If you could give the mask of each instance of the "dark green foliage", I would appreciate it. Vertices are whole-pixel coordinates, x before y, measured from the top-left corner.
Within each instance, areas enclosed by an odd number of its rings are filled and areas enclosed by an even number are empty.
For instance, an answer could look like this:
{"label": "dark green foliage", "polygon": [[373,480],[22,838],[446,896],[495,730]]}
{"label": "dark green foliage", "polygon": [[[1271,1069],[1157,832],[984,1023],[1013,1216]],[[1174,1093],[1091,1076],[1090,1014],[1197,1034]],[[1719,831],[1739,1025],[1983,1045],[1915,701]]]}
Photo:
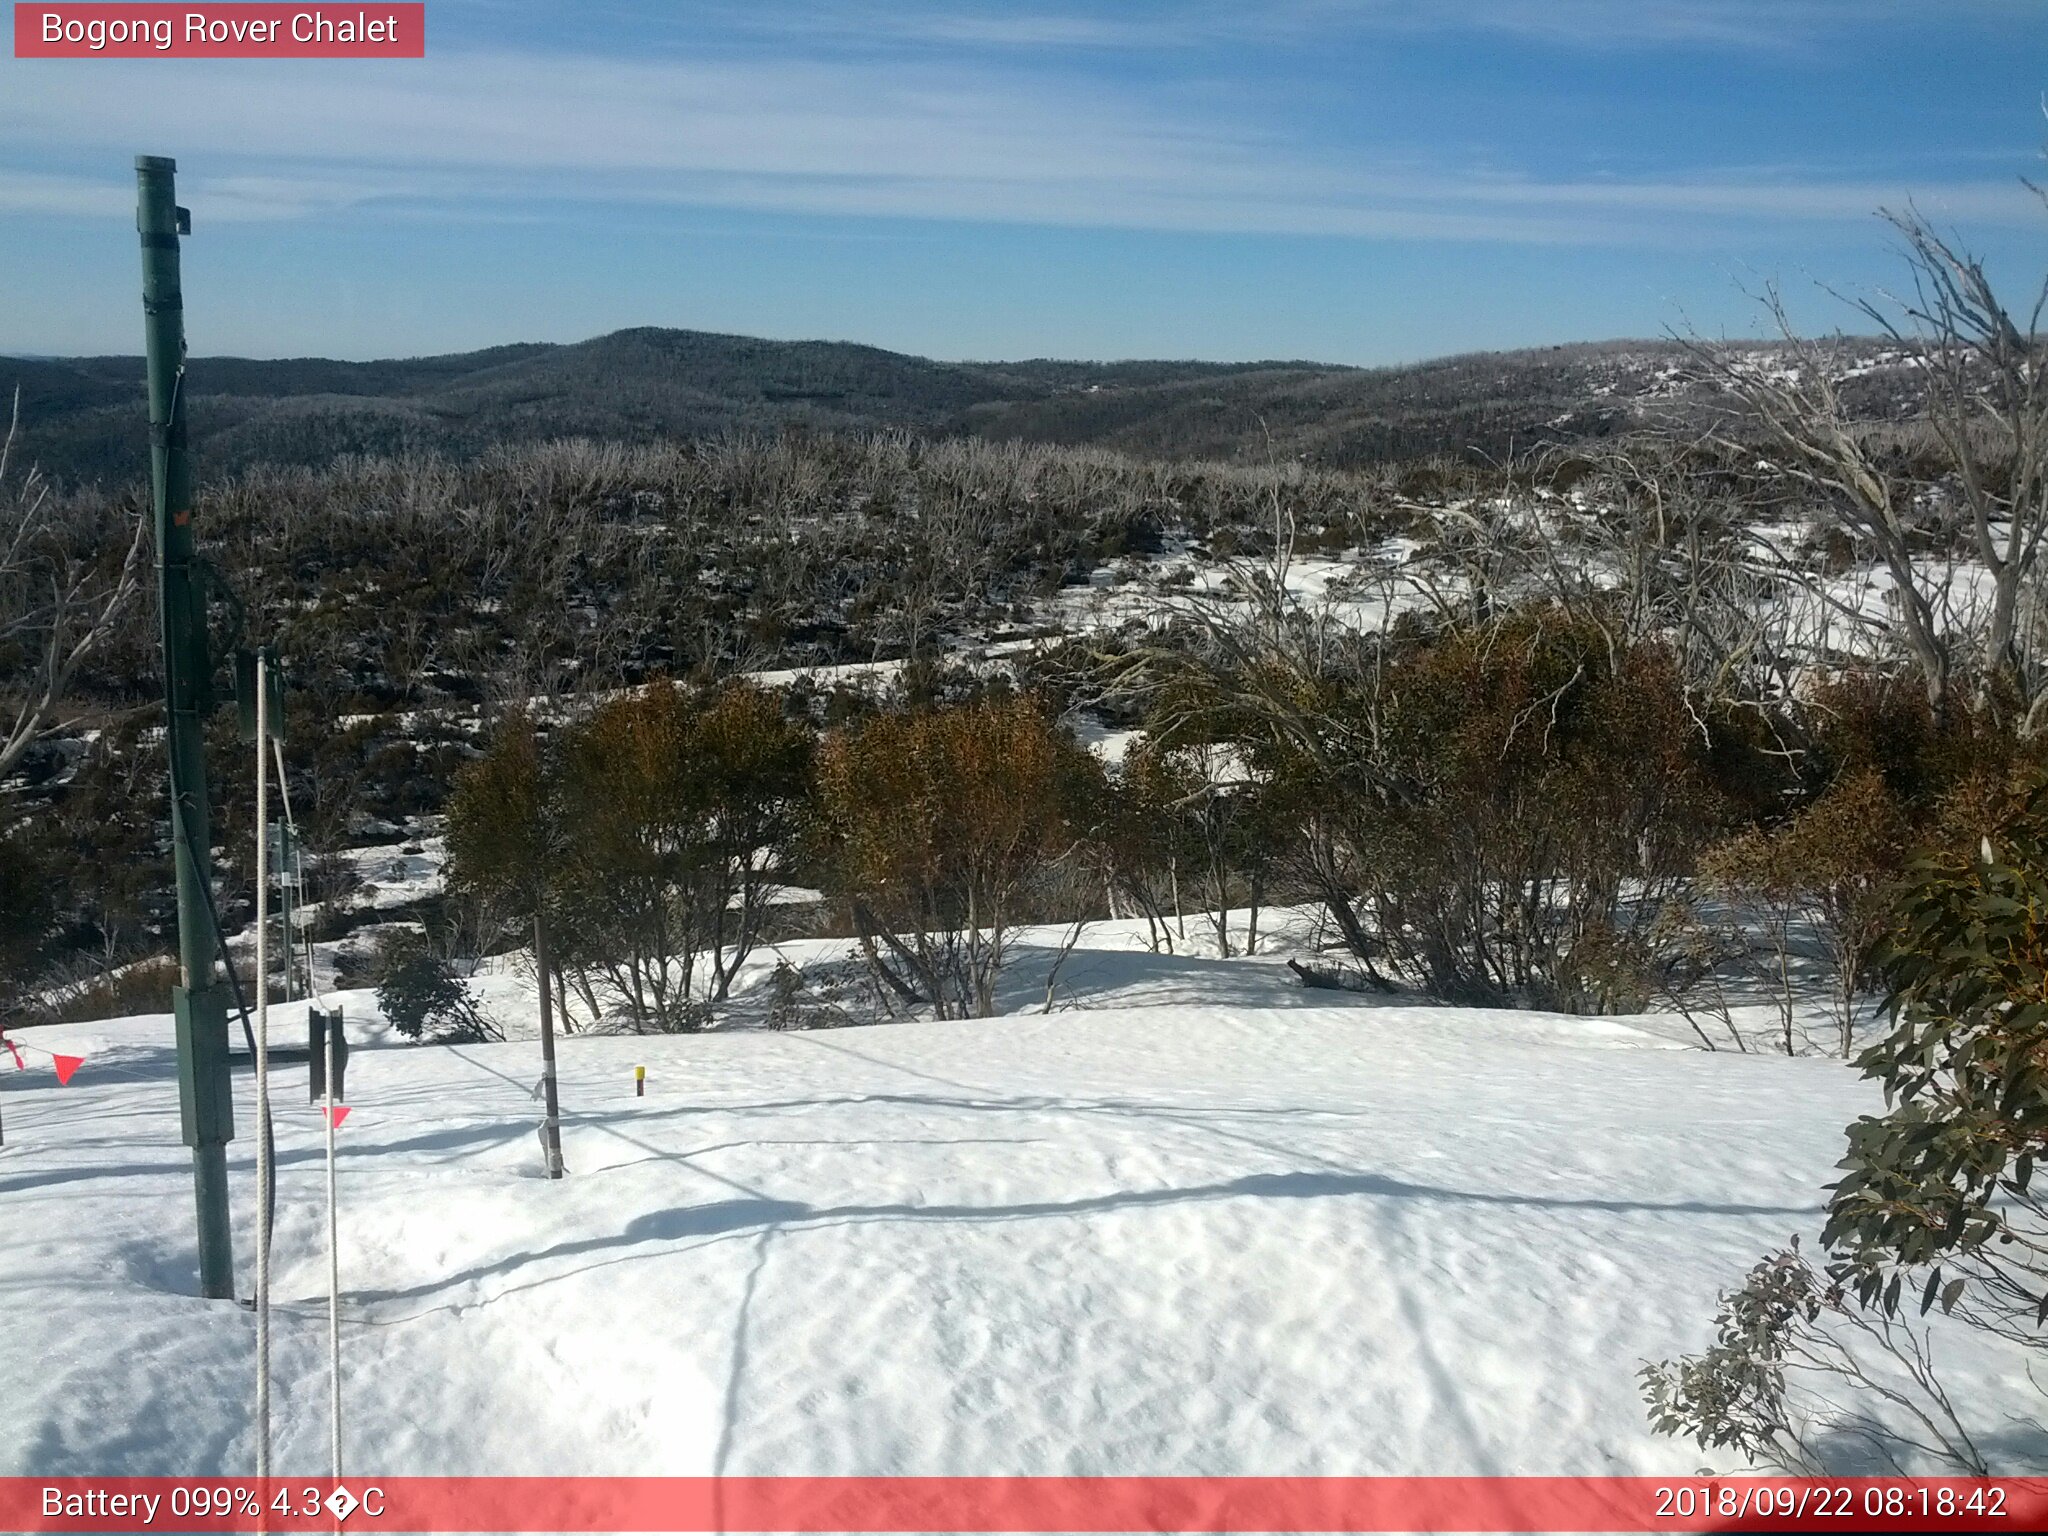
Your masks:
{"label": "dark green foliage", "polygon": [[1730,812],[1710,772],[1714,762],[1672,657],[1653,644],[1618,648],[1599,628],[1555,611],[1531,610],[1482,625],[1400,642],[1370,677],[1324,681],[1304,708],[1333,722],[1318,758],[1297,748],[1282,754],[1281,777],[1304,814],[1306,871],[1325,897],[1363,903],[1374,919],[1366,961],[1387,961],[1440,997],[1593,1010],[1639,1006],[1640,939],[1630,909],[1658,901],[1688,875],[1701,842]]}
{"label": "dark green foliage", "polygon": [[768,693],[741,685],[701,691],[660,680],[613,699],[544,741],[523,712],[502,722],[484,755],[459,773],[447,821],[450,889],[521,927],[545,918],[556,970],[569,976],[595,1016],[602,988],[638,1027],[670,1031],[703,1027],[763,935],[804,808],[810,736]]}
{"label": "dark green foliage", "polygon": [[1722,1304],[1715,1345],[1702,1355],[1646,1366],[1641,1374],[1654,1428],[1806,1471],[1827,1471],[1809,1425],[1787,1407],[1788,1370],[1815,1371],[1851,1393],[1842,1424],[1895,1470],[1988,1470],[1963,1421],[1971,1406],[1952,1403],[1935,1373],[1925,1326],[1912,1321],[1933,1311],[2039,1351],[2048,1340],[2048,1208],[2033,1181],[2034,1165],[2048,1149],[2048,780],[2036,779],[1985,837],[1975,856],[1933,856],[1910,869],[1879,961],[1896,1026],[1858,1064],[1884,1086],[1888,1110],[1853,1123],[1821,1239],[1830,1256],[1823,1276],[1792,1251],[1765,1258]]}
{"label": "dark green foliage", "polygon": [[1749,931],[1728,948],[1736,963],[1778,994],[1786,1050],[1793,1050],[1791,981],[1794,957],[1817,936],[1831,977],[1843,1055],[1853,1051],[1853,1032],[1876,978],[1874,961],[1893,924],[1893,909],[1916,849],[1928,847],[1960,854],[1976,846],[1984,827],[2005,811],[2011,785],[2048,743],[2021,737],[2006,711],[1969,709],[1958,702],[1936,711],[1916,677],[1863,670],[1818,683],[1796,701],[1776,705],[1767,716],[1780,739],[1805,744],[1771,794],[1767,775],[1749,789],[1730,785],[1751,823],[1707,851],[1699,862],[1703,887],[1738,901]]}
{"label": "dark green foliage", "polygon": [[173,956],[158,956],[108,970],[97,970],[82,978],[67,978],[44,972],[46,984],[35,1012],[50,1022],[89,1021],[151,1013],[168,1013],[172,1007],[172,988],[180,982],[180,968]]}
{"label": "dark green foliage", "polygon": [[[939,365],[866,349],[639,330],[572,347],[515,346],[469,356],[374,363],[194,361],[194,428],[208,477],[197,513],[212,555],[290,663],[292,799],[310,851],[348,847],[366,816],[397,823],[439,811],[493,700],[607,690],[673,676],[697,691],[749,670],[903,660],[902,693],[914,705],[956,705],[1006,685],[949,661],[965,642],[1021,639],[1044,622],[1031,603],[1107,559],[1159,550],[1271,552],[1279,509],[1315,545],[1364,547],[1445,522],[1401,496],[1486,499],[1530,480],[1531,467],[1483,468],[1467,452],[1575,411],[1558,435],[1604,432],[1628,415],[1629,379],[1663,378],[1676,353],[1666,346],[1556,349],[1384,370],[1182,364]],[[1143,883],[1218,905],[1254,900],[1269,878],[1331,902],[1359,951],[1471,996],[1622,1008],[1641,997],[1635,914],[1611,910],[1609,871],[1590,881],[1592,921],[1556,923],[1566,904],[1487,897],[1538,869],[1635,863],[1630,881],[1675,867],[1650,823],[1691,831],[1684,811],[1602,801],[1592,791],[1646,780],[1525,762],[1558,656],[1588,637],[1489,665],[1477,719],[1456,721],[1456,641],[1410,619],[1398,644],[1404,697],[1386,700],[1394,732],[1375,761],[1295,760],[1243,720],[1214,723],[1210,738],[1240,743],[1277,794],[1240,782],[1183,802]],[[100,814],[125,774],[137,805],[160,805],[160,764],[134,738],[157,708],[149,605],[138,603],[80,682],[81,711],[125,765],[96,747],[75,775],[55,750],[37,754],[24,803],[61,818],[75,848],[58,901],[65,963],[120,964],[151,951],[170,893],[151,818]],[[1786,805],[1756,699],[1627,725],[1602,744],[1581,730],[1635,686],[1601,680],[1611,656],[1561,692],[1557,758],[1658,768],[1625,744],[1663,732],[1719,794],[1711,820],[1775,818]],[[134,361],[23,362],[25,421],[53,467],[113,421],[139,421]],[[1964,732],[1922,731],[1908,690],[1873,726],[1829,700],[1813,713],[1808,797],[1866,758],[1903,783],[1924,762],[1967,760],[1980,744]],[[220,731],[217,822],[229,920],[248,916],[246,755]],[[96,550],[122,521],[124,497],[71,485],[56,521],[69,548]],[[1344,734],[1380,731],[1367,668],[1297,702]],[[1018,683],[1066,712],[1097,701],[1060,692],[1087,668],[1037,659]],[[1488,827],[1487,847],[1460,849],[1449,887],[1427,861],[1440,828]],[[843,725],[873,710],[873,698],[835,687],[809,700],[813,725]],[[1194,452],[1224,459],[1149,460],[1027,441],[1112,442],[1137,453]],[[1559,486],[1592,473],[1593,449],[1544,471]],[[1485,632],[1521,593],[1502,590],[1473,612]],[[0,650],[0,701],[21,686],[22,660]],[[1411,452],[1428,455],[1396,471],[1331,468]],[[1489,794],[1471,793],[1501,751],[1514,760]],[[1610,421],[1579,408],[1618,379]],[[861,430],[881,421],[968,439]],[[1900,788],[1918,819],[1932,802],[1920,788]],[[1148,911],[1148,894],[1126,884],[1115,899]],[[533,442],[541,430],[611,439]]]}
{"label": "dark green foliage", "polygon": [[[75,1018],[158,1010],[167,1005],[160,985],[152,992],[122,970],[158,951],[171,910],[167,825],[162,821],[162,754],[138,752],[133,723],[125,722],[88,743],[73,743],[47,754],[62,764],[64,778],[57,792],[29,801],[34,810],[0,835],[0,994],[43,991]],[[110,1005],[99,1014],[80,1013],[86,988]]]}
{"label": "dark green foliage", "polygon": [[387,950],[376,995],[379,1009],[399,1034],[414,1041],[429,1037],[441,1044],[472,1043],[501,1037],[501,1032],[479,1012],[469,984],[456,974],[448,961],[432,952],[423,942],[415,940],[394,945]]}
{"label": "dark green foliage", "polygon": [[1180,871],[1185,864],[1193,878],[1195,852],[1181,807],[1190,787],[1174,760],[1143,743],[1105,776],[1092,823],[1091,848],[1112,898],[1112,912],[1120,916],[1127,907],[1146,919],[1152,946],[1172,953]]}
{"label": "dark green foliage", "polygon": [[48,870],[38,850],[32,848],[26,827],[0,833],[0,1019],[20,1003],[54,936],[55,912]]}
{"label": "dark green foliage", "polygon": [[446,819],[449,888],[456,893],[491,904],[513,919],[529,922],[548,900],[551,872],[568,851],[559,783],[530,715],[516,710],[500,722],[483,757],[458,772]]}
{"label": "dark green foliage", "polygon": [[1135,742],[1118,771],[1107,780],[1106,812],[1097,840],[1118,893],[1154,922],[1154,943],[1168,903],[1207,910],[1218,955],[1234,953],[1227,920],[1231,907],[1250,905],[1249,942],[1255,943],[1258,913],[1272,867],[1294,834],[1293,808],[1285,803],[1285,789],[1250,770],[1241,746],[1224,735],[1206,740],[1183,725],[1179,730]]}
{"label": "dark green foliage", "polygon": [[[440,811],[457,769],[471,756],[483,698],[565,694],[682,674],[695,689],[744,667],[803,666],[913,656],[905,688],[929,702],[958,702],[1001,685],[939,664],[944,642],[1000,631],[1047,574],[1087,560],[1092,540],[1150,542],[1167,525],[1223,528],[1267,517],[1276,484],[1321,523],[1356,523],[1371,516],[1371,486],[1346,475],[1204,465],[1146,465],[1097,453],[974,443],[815,437],[663,444],[635,450],[560,442],[493,452],[475,460],[342,461],[315,472],[263,468],[208,485],[197,512],[218,565],[233,572],[253,632],[270,635],[287,661],[291,796],[310,853],[348,847],[365,817],[398,823]],[[157,715],[149,605],[136,604],[81,687],[80,709],[105,726],[75,775],[54,743],[30,764],[27,804],[78,839],[65,870],[121,875],[101,892],[63,892],[65,948],[119,964],[147,952],[169,900],[168,858],[151,857],[162,755],[137,736]],[[250,800],[246,755],[225,723],[209,737],[229,920],[246,917]],[[116,520],[112,499],[80,491],[67,500],[57,525],[88,545]],[[841,723],[873,707],[865,697],[837,689],[817,700],[816,724]],[[0,698],[17,683],[0,656]],[[117,792],[132,814],[105,814]]]}
{"label": "dark green foliage", "polygon": [[[1749,828],[1709,850],[1701,861],[1702,884],[1710,891],[1744,899],[1782,978],[1787,972],[1796,928],[1809,927],[1823,943],[1834,979],[1842,1055],[1851,1053],[1857,1010],[1875,950],[1889,928],[1892,904],[1914,832],[1908,809],[1899,802],[1876,767],[1847,768],[1807,806],[1775,829]],[[1781,1004],[1787,1054],[1792,1053],[1790,995]]]}
{"label": "dark green foliage", "polygon": [[2048,781],[2040,781],[2004,821],[1989,831],[1975,857],[1932,859],[1915,867],[1881,964],[1896,1025],[1858,1064],[1885,1087],[1888,1110],[1855,1122],[1822,1239],[1843,1256],[1844,1272],[1863,1302],[1890,1310],[1905,1296],[1909,1273],[1919,1305],[1954,1307],[1967,1293],[1975,1319],[2041,1344],[2048,1303],[2048,1211],[2033,1180],[2035,1165],[2048,1151]]}
{"label": "dark green foliage", "polygon": [[676,1031],[708,1024],[707,1005],[723,1002],[738,971],[760,941],[803,814],[810,749],[809,732],[784,716],[777,698],[742,684],[701,692],[658,680],[639,692],[607,702],[565,734],[557,774],[562,852],[552,857],[551,885],[566,964],[608,983],[639,1027]]}
{"label": "dark green foliage", "polygon": [[2031,749],[1993,710],[1973,710],[1958,702],[1937,711],[1928,703],[1925,690],[1912,676],[1865,671],[1849,674],[1815,688],[1792,726],[1811,741],[1800,774],[1806,794],[1815,797],[1852,774],[1864,772],[1880,775],[1887,795],[1905,813],[1924,823],[1946,798],[1974,779],[2004,783]]}

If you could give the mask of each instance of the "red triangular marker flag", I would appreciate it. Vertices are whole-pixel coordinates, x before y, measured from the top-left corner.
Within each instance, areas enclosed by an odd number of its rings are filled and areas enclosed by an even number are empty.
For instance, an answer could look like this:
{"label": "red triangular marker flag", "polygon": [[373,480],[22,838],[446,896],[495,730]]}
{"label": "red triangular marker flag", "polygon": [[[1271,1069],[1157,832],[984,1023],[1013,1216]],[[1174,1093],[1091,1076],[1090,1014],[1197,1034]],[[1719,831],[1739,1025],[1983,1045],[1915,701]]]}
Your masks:
{"label": "red triangular marker flag", "polygon": [[333,1124],[338,1129],[342,1124],[351,1111],[351,1106],[342,1105],[328,1107],[326,1112],[331,1115]]}
{"label": "red triangular marker flag", "polygon": [[17,1069],[26,1071],[26,1064],[19,1049],[14,1042],[3,1034],[0,1034],[0,1047],[4,1047],[11,1054]]}
{"label": "red triangular marker flag", "polygon": [[53,1067],[61,1085],[67,1085],[84,1060],[83,1057],[52,1053]]}

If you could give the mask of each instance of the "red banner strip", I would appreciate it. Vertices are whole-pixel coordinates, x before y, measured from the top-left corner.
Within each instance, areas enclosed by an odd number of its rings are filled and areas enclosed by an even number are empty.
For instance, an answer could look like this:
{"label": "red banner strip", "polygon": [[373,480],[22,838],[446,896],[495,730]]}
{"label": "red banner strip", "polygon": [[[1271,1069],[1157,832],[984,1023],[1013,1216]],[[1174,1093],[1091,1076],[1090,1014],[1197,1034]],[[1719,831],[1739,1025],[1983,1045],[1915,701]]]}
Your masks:
{"label": "red banner strip", "polygon": [[330,1479],[0,1478],[0,1529],[19,1531],[174,1532],[658,1532],[1031,1533],[1074,1532],[2013,1531],[2048,1529],[2048,1479],[1485,1478],[1103,1477],[365,1478]]}
{"label": "red banner strip", "polygon": [[17,3],[14,7],[14,53],[17,58],[419,58],[425,53],[425,7],[423,3],[296,4],[261,3],[198,4],[118,3]]}

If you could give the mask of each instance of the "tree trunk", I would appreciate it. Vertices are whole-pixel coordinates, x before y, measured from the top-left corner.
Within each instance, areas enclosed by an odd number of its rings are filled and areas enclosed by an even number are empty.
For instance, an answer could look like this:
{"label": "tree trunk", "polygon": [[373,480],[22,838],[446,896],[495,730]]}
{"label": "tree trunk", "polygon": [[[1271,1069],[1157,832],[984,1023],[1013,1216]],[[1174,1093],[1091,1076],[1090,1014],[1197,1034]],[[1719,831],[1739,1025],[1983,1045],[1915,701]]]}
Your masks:
{"label": "tree trunk", "polygon": [[1378,972],[1372,961],[1369,943],[1348,896],[1333,886],[1327,886],[1323,892],[1325,908],[1335,920],[1349,952],[1358,960],[1365,975],[1376,985],[1389,992],[1394,991],[1393,984]]}
{"label": "tree trunk", "polygon": [[1347,895],[1333,887],[1327,887],[1324,892],[1326,910],[1334,919],[1349,951],[1358,959],[1369,961],[1370,955],[1368,940]]}
{"label": "tree trunk", "polygon": [[[919,1005],[927,1001],[915,988],[903,980],[873,953],[873,941],[878,937],[913,976],[925,977],[929,981],[934,980],[927,967],[888,926],[880,922],[865,904],[856,902],[853,908],[853,915],[864,946],[869,950],[879,970],[893,990],[906,1001]],[[941,990],[935,986],[933,1001],[943,1006]]]}
{"label": "tree trunk", "polygon": [[602,1021],[603,1011],[587,966],[579,962],[567,970],[557,970],[565,979],[573,970],[575,988],[590,1012],[593,1028]]}

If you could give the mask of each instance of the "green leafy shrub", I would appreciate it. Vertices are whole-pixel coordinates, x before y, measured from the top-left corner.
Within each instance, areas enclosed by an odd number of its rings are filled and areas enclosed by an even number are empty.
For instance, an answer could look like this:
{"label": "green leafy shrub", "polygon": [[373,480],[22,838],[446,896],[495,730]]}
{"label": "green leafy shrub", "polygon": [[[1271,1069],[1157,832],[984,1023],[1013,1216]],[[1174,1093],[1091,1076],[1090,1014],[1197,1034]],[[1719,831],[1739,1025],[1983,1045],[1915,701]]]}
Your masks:
{"label": "green leafy shrub", "polygon": [[448,961],[430,951],[424,941],[408,936],[387,950],[376,995],[379,1008],[397,1032],[411,1041],[429,1037],[439,1043],[474,1043],[502,1037],[501,1032],[479,1012],[470,984],[456,975]]}
{"label": "green leafy shrub", "polygon": [[[1893,1030],[1858,1061],[1884,1088],[1887,1110],[1852,1123],[1821,1239],[1828,1256],[1822,1273],[1792,1250],[1765,1258],[1721,1305],[1715,1343],[1705,1354],[1646,1366],[1641,1374],[1654,1428],[1805,1472],[1868,1469],[1987,1473],[1986,1461],[1964,1419],[1994,1406],[1954,1402],[1934,1370],[1929,1312],[2038,1352],[2048,1341],[2048,1208],[2032,1178],[2048,1147],[2048,780],[2036,780],[1969,856],[1934,855],[1910,867],[1877,963],[1887,986]],[[1790,1389],[1801,1371],[1817,1385],[1800,1403]]]}
{"label": "green leafy shrub", "polygon": [[1983,1455],[1937,1375],[1926,1333],[1895,1316],[1851,1305],[1840,1284],[1805,1260],[1795,1237],[1791,1247],[1759,1260],[1740,1287],[1722,1296],[1714,1345],[1698,1356],[1646,1365],[1639,1374],[1652,1426],[1659,1433],[1690,1438],[1703,1449],[1732,1449],[1750,1463],[1810,1476],[1874,1470],[1903,1475],[1940,1471],[1989,1476]]}
{"label": "green leafy shrub", "polygon": [[2048,1207],[2033,1180],[2036,1162],[2048,1151],[2048,780],[2042,780],[1980,846],[1974,858],[1936,858],[1916,865],[1881,965],[1896,1022],[1890,1035],[1859,1058],[1862,1071],[1883,1084],[1888,1110],[1853,1123],[1822,1240],[1840,1252],[1860,1299],[1890,1311],[1913,1280],[1923,1312],[1937,1301],[1976,1323],[2041,1348],[2048,1314]]}
{"label": "green leafy shrub", "polygon": [[1583,1010],[1640,1005],[1643,936],[1634,918],[1681,889],[1701,843],[1731,812],[1712,770],[1709,729],[1691,707],[1674,657],[1656,645],[1622,646],[1592,624],[1555,611],[1536,609],[1400,644],[1375,676],[1337,686],[1311,709],[1334,722],[1327,739],[1356,746],[1307,769],[1310,802],[1321,806],[1345,855],[1341,875],[1369,911],[1376,944],[1396,968],[1447,1000]]}
{"label": "green leafy shrub", "polygon": [[1030,699],[1016,698],[882,715],[825,739],[816,758],[817,856],[827,889],[850,908],[871,967],[899,997],[932,1006],[940,1017],[988,1016],[995,1012],[995,984],[1009,953],[1011,928],[1035,915],[1029,905],[1059,862],[1079,845],[1101,790],[1101,770],[1093,758]]}

